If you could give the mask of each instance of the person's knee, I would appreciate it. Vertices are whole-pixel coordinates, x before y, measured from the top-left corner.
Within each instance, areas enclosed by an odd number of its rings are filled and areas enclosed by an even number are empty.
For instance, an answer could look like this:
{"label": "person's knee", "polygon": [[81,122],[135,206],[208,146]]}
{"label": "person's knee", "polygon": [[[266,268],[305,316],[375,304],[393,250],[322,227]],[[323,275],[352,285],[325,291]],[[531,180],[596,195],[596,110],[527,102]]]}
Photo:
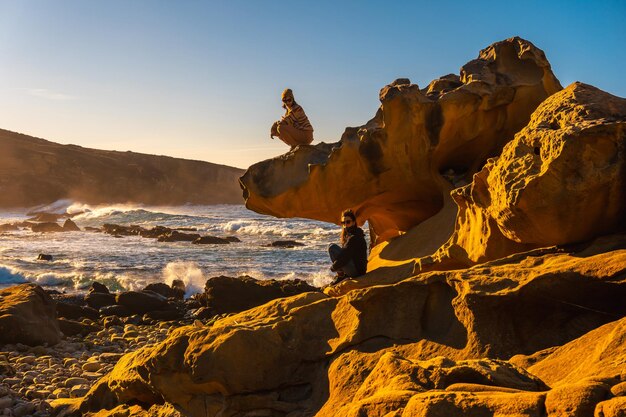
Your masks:
{"label": "person's knee", "polygon": [[333,260],[334,261],[337,257],[341,251],[341,247],[336,244],[330,244],[328,247],[328,253],[332,261]]}

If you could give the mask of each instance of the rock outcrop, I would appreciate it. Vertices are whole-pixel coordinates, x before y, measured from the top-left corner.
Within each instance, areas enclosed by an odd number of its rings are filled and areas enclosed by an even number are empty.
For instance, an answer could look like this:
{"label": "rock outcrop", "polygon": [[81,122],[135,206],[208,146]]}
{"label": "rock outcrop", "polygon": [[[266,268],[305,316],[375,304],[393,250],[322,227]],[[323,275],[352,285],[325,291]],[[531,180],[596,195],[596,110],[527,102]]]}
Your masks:
{"label": "rock outcrop", "polygon": [[11,343],[20,343],[28,345],[36,345],[45,344],[52,345],[58,343],[61,337],[59,326],[57,322],[55,302],[45,292],[41,287],[33,284],[21,284],[0,291],[0,343],[4,344]]}
{"label": "rock outcrop", "polygon": [[[77,413],[111,408],[118,404],[139,401],[146,410],[154,404],[170,403],[187,416],[240,415],[315,415],[322,416],[394,415],[415,416],[424,407],[435,410],[491,410],[492,414],[519,409],[518,415],[537,416],[559,391],[561,384],[581,376],[605,378],[606,392],[622,380],[616,358],[623,357],[624,326],[623,321],[609,323],[585,337],[585,333],[626,314],[626,248],[626,237],[617,235],[610,244],[602,239],[584,250],[570,253],[528,254],[521,262],[514,258],[461,270],[424,273],[398,283],[355,290],[336,298],[313,292],[277,300],[215,322],[212,326],[190,326],[177,329],[162,344],[129,354],[80,401],[58,401],[58,408],[68,407]],[[607,339],[592,356],[586,337]],[[541,360],[510,358],[516,354],[530,355],[549,349]],[[589,357],[583,365],[571,359],[572,355]],[[609,395],[593,397],[593,407]]]}
{"label": "rock outcrop", "polygon": [[490,159],[469,185],[455,189],[451,194],[459,207],[454,235],[433,258],[437,261],[450,260],[467,265],[501,257],[526,249],[583,242],[600,235],[626,229],[626,101],[586,84],[575,83],[545,100],[532,115],[529,124],[508,143],[498,158]]}
{"label": "rock outcrop", "polygon": [[[529,42],[518,37],[494,44],[480,52],[479,57],[463,66],[459,76],[449,75],[434,81],[423,90],[406,79],[398,79],[380,91],[381,106],[374,118],[361,127],[347,129],[338,143],[303,146],[283,156],[253,165],[240,179],[247,207],[255,211],[280,217],[304,217],[337,223],[342,209],[353,208],[360,222],[369,221],[374,243],[379,243],[395,237],[436,214],[443,208],[452,188],[471,182],[472,175],[481,169],[488,158],[499,155],[504,145],[528,123],[531,114],[544,99],[561,89],[543,52]],[[442,232],[441,244],[450,236],[454,222],[453,216]]]}

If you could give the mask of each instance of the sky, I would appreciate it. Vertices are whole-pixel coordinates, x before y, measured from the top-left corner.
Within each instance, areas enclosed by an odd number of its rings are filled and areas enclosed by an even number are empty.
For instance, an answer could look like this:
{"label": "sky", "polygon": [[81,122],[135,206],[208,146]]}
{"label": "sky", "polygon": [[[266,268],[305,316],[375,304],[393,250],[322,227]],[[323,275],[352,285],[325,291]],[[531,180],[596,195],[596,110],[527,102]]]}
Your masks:
{"label": "sky", "polygon": [[397,78],[408,78],[422,87],[444,74],[455,73],[489,44],[518,35],[543,49],[563,87],[578,80],[626,98],[625,72],[626,64],[626,1],[395,1],[281,1],[109,0],[105,1],[61,0],[0,0],[0,127],[60,143],[102,149],[139,152],[195,159],[244,168],[288,151],[286,144],[269,138],[270,124],[282,116],[280,93],[289,86],[315,128],[315,143],[338,141],[346,126],[361,126],[376,113],[379,89]]}

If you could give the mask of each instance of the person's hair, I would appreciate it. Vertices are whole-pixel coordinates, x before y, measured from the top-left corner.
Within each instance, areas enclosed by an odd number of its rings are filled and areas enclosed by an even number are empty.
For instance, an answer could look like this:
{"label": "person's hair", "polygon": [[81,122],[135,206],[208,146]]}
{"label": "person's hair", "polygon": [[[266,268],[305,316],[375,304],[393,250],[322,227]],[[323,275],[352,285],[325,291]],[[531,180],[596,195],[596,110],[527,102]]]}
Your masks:
{"label": "person's hair", "polygon": [[[351,209],[346,209],[348,210],[344,210],[341,214],[342,219],[346,217],[348,217],[352,219],[355,225],[356,225],[356,217],[354,213]],[[340,240],[341,245],[343,245],[347,239],[348,235],[346,228],[342,226],[342,230]]]}

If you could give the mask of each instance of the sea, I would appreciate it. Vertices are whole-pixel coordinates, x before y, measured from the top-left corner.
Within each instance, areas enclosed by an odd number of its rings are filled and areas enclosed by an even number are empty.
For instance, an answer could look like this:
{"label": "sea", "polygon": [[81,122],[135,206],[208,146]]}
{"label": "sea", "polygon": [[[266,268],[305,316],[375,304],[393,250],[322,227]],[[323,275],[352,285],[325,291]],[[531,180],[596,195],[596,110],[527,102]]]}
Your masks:
{"label": "sea", "polygon": [[[118,238],[107,234],[87,231],[36,233],[26,229],[0,233],[0,287],[30,282],[68,294],[85,292],[93,281],[101,282],[114,291],[143,289],[148,283],[161,282],[170,283],[175,279],[182,279],[187,287],[187,296],[202,291],[208,278],[223,275],[234,277],[246,275],[263,280],[300,279],[319,287],[331,282],[333,277],[327,250],[328,245],[339,241],[340,227],[334,224],[298,218],[277,218],[256,213],[247,209],[242,205],[226,205],[158,207],[135,205],[117,205],[93,206],[63,199],[49,206],[36,208],[41,212],[67,213],[80,228],[101,226],[106,223],[125,225],[137,225],[147,228],[159,225],[171,228],[194,228],[197,232],[183,232],[222,237],[235,236],[242,242],[219,245],[198,245],[187,242],[159,242],[155,239],[132,236]],[[0,224],[19,222],[29,219],[29,209],[0,212]],[[271,243],[279,240],[293,240],[304,244],[293,248],[271,247]],[[37,260],[39,254],[52,254],[53,261]]]}

